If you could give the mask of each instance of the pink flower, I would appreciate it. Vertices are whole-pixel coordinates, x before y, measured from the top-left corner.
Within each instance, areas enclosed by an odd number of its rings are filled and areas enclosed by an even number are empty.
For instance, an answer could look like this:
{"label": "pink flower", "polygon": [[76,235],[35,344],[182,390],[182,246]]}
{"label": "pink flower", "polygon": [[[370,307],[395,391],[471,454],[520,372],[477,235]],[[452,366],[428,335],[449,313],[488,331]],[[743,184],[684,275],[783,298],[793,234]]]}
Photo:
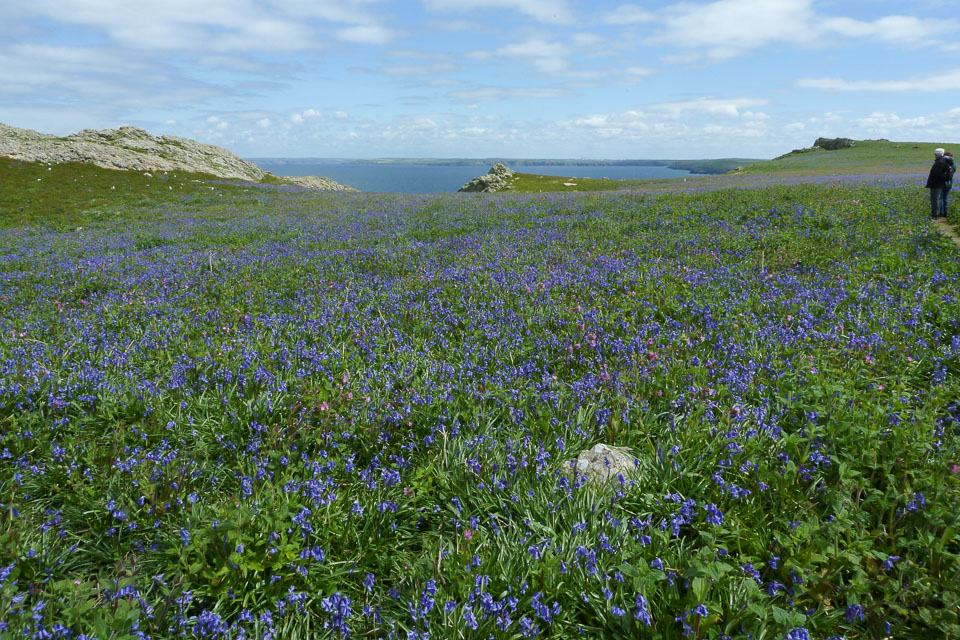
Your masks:
{"label": "pink flower", "polygon": [[471,529],[465,529],[464,532],[464,536],[465,540],[471,540],[473,536],[473,533]]}
{"label": "pink flower", "polygon": [[951,467],[951,473],[955,474],[960,473],[960,466],[958,466],[955,462]]}

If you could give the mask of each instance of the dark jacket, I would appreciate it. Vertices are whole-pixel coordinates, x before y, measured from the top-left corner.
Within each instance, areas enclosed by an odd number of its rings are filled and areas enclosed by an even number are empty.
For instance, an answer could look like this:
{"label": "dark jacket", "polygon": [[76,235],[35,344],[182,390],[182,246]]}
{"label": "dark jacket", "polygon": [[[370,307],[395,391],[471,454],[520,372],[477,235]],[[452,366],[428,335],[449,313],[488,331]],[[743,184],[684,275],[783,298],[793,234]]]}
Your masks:
{"label": "dark jacket", "polygon": [[943,156],[937,158],[930,170],[927,181],[925,185],[926,188],[943,188],[950,179],[950,167]]}

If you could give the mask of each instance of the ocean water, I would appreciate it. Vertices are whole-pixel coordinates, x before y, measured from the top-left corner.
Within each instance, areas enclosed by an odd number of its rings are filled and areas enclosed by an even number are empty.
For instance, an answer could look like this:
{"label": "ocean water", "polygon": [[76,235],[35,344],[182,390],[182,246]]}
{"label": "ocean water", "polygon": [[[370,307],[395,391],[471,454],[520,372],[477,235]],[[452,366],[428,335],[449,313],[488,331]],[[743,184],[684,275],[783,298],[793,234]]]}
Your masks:
{"label": "ocean water", "polygon": [[[488,166],[446,166],[442,165],[325,163],[321,164],[293,163],[272,163],[261,159],[257,164],[263,169],[277,175],[326,177],[364,192],[426,193],[455,192],[464,184],[488,171]],[[606,166],[572,165],[563,166],[517,165],[513,169],[525,173],[581,178],[640,179],[681,177],[691,175],[688,171],[653,166]]]}

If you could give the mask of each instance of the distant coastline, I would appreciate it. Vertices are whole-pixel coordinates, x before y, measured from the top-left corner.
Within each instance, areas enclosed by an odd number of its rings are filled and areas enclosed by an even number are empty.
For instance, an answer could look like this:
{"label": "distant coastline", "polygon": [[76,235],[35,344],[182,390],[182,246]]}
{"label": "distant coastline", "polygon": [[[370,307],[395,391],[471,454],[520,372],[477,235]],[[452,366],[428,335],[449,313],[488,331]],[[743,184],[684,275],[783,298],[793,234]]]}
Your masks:
{"label": "distant coastline", "polygon": [[[287,159],[278,163],[275,159],[259,159],[255,161],[263,170],[280,175],[323,175],[342,184],[348,184],[364,192],[425,193],[456,192],[460,187],[488,171],[491,165],[483,165],[472,161],[468,163],[385,162],[342,160],[310,162],[305,159]],[[606,179],[612,181],[621,180],[682,178],[691,175],[689,171],[651,164],[618,166],[602,165],[559,164],[555,161],[552,165],[512,164],[511,168],[521,173],[582,178]]]}
{"label": "distant coastline", "polygon": [[656,159],[623,159],[617,160],[595,159],[552,159],[518,158],[386,158],[360,159],[330,158],[261,158],[246,158],[255,164],[271,166],[317,164],[424,166],[452,166],[489,167],[496,163],[501,163],[512,168],[518,168],[530,166],[612,166],[635,167],[662,167],[697,174],[722,174],[743,166],[764,161],[760,159],[735,158],[676,160]]}

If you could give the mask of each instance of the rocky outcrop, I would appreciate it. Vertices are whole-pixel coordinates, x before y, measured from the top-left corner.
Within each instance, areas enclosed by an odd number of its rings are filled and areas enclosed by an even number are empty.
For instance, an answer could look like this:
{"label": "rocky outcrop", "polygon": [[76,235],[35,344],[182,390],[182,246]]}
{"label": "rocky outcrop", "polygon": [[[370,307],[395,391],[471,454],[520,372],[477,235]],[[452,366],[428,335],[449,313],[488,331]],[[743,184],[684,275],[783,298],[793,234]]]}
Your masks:
{"label": "rocky outcrop", "polygon": [[490,193],[502,191],[508,188],[515,173],[504,165],[500,163],[496,163],[491,168],[487,174],[476,178],[465,184],[457,191],[462,192],[467,192]]}
{"label": "rocky outcrop", "polygon": [[329,178],[324,177],[306,176],[285,176],[281,178],[284,182],[310,189],[334,191],[358,191],[355,189],[338,183]]}
{"label": "rocky outcrop", "polygon": [[574,474],[587,476],[587,481],[603,485],[610,481],[617,482],[620,475],[627,481],[636,471],[633,455],[627,449],[599,443],[588,450],[581,451],[577,458],[568,461],[561,465],[560,471],[573,478]]}
{"label": "rocky outcrop", "polygon": [[836,150],[853,147],[856,144],[854,140],[847,138],[828,138],[820,137],[814,142],[814,147],[826,150]]}
{"label": "rocky outcrop", "polygon": [[[0,156],[23,161],[49,163],[82,162],[105,168],[143,172],[158,171],[179,171],[210,174],[221,178],[260,182],[271,175],[257,166],[220,147],[200,143],[187,138],[164,135],[156,137],[139,128],[126,126],[117,129],[97,130],[88,129],[63,137],[8,126],[0,123]],[[282,181],[311,188],[330,190],[354,190],[326,178],[295,178],[279,177]]]}

